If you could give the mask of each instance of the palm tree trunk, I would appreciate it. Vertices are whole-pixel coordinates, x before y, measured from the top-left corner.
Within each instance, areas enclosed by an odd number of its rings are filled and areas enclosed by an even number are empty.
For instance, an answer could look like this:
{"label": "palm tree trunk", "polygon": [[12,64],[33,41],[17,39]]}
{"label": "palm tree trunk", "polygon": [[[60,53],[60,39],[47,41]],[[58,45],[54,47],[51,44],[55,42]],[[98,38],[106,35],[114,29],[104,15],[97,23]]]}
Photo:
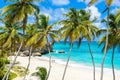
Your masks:
{"label": "palm tree trunk", "polygon": [[15,63],[16,60],[22,47],[24,43],[25,28],[27,23],[27,17],[28,17],[26,13],[25,16],[23,20],[23,26],[22,24],[23,32],[22,41],[20,46],[13,61],[12,63],[5,74],[2,80],[5,80],[10,72],[11,69]]}
{"label": "palm tree trunk", "polygon": [[21,42],[21,44],[19,48],[13,61],[9,67],[7,71],[2,79],[2,80],[6,80],[7,77],[10,72],[11,69],[15,63],[18,56],[23,44],[23,42]]}
{"label": "palm tree trunk", "polygon": [[113,80],[115,80],[115,76],[114,65],[114,53],[115,47],[113,46],[112,58],[111,62],[112,64],[112,68],[113,76]]}
{"label": "palm tree trunk", "polygon": [[104,68],[104,63],[106,56],[107,49],[108,41],[108,36],[109,24],[109,20],[110,8],[108,7],[107,20],[107,27],[106,40],[105,45],[104,54],[102,59],[101,68],[101,75],[100,80],[103,80],[103,68],[104,70],[103,66]]}
{"label": "palm tree trunk", "polygon": [[103,69],[104,65],[104,62],[106,57],[106,53],[105,52],[102,59],[101,68],[101,76],[100,80],[103,80],[103,71],[104,67]]}
{"label": "palm tree trunk", "polygon": [[[10,59],[10,65],[12,60],[11,54],[12,56],[12,44],[10,44],[11,48],[10,49],[10,57],[9,55]],[[9,72],[6,78],[6,80],[8,80],[9,76],[10,73]]]}
{"label": "palm tree trunk", "polygon": [[64,80],[66,72],[68,65],[70,58],[72,50],[73,45],[71,43],[71,47],[69,52],[68,55],[67,63],[66,63],[64,71],[62,78],[62,80]]}
{"label": "palm tree trunk", "polygon": [[93,80],[95,80],[95,67],[94,58],[90,47],[90,43],[88,42],[89,51],[92,59],[93,69]]}
{"label": "palm tree trunk", "polygon": [[26,76],[29,69],[31,59],[32,51],[32,47],[30,47],[29,59],[28,64],[26,69],[24,78],[22,79],[25,80],[26,78]]}
{"label": "palm tree trunk", "polygon": [[46,79],[47,80],[48,80],[51,70],[52,67],[51,62],[52,59],[50,51],[50,46],[48,46],[49,56],[49,68],[48,73]]}

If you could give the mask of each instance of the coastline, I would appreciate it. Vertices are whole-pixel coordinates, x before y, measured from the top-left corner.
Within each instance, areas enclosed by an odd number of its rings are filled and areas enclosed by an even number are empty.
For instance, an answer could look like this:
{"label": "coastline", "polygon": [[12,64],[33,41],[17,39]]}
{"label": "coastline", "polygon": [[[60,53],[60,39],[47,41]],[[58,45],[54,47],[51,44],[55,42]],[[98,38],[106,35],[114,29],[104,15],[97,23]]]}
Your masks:
{"label": "coastline", "polygon": [[[84,64],[75,62],[76,61],[69,61],[70,65],[69,63],[69,66],[81,68],[86,68],[91,69],[92,67],[92,62],[91,65]],[[65,65],[66,63],[67,62],[61,59],[53,58],[52,57],[53,62],[58,63],[56,64],[61,64]],[[48,61],[49,59],[50,58],[43,55],[42,57],[34,57],[39,59],[41,60],[45,60]],[[96,66],[96,68],[99,72],[101,67],[100,66]],[[103,68],[108,71],[112,69],[110,68]],[[115,71],[120,71],[120,69],[115,69]]]}
{"label": "coastline", "polygon": [[[75,66],[70,63],[68,67],[66,75],[65,80],[74,80],[72,79],[77,80],[93,80],[93,74],[92,74],[93,72],[92,67],[81,65],[77,66],[77,65]],[[34,72],[35,72],[37,67],[44,67],[48,69],[49,67],[49,65],[48,58],[42,57],[31,57],[31,64],[29,69],[30,71],[30,73],[28,76],[27,74],[26,80],[39,80],[38,77],[37,77],[29,75],[32,74]],[[54,61],[53,59],[52,63],[52,67],[49,79],[47,80],[60,80],[62,79],[62,75],[64,70],[65,64],[58,63],[60,62],[56,60]],[[109,69],[104,68],[104,80],[112,80],[112,71],[113,70]],[[25,63],[28,63],[28,57],[18,57],[17,60],[18,61],[21,63],[18,65],[26,67],[28,65]],[[100,68],[96,68],[96,79],[99,80],[100,78]],[[116,72],[116,80],[119,80],[120,78],[120,70]],[[18,77],[15,79],[13,80],[21,80],[24,78]]]}

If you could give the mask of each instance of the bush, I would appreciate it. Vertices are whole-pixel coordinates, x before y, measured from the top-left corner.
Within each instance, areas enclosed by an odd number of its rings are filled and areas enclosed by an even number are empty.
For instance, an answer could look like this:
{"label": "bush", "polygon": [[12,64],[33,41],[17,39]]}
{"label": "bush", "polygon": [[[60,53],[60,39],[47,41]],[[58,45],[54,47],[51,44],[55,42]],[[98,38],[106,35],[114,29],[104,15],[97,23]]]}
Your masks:
{"label": "bush", "polygon": [[10,60],[6,59],[5,64],[10,64]]}
{"label": "bush", "polygon": [[0,80],[2,80],[3,77],[5,73],[3,70],[0,70]]}
{"label": "bush", "polygon": [[[3,52],[5,51],[0,50],[0,80],[2,80],[2,77],[3,79],[5,72],[6,74],[6,70],[7,70],[5,66],[7,65],[5,64],[10,64],[10,60],[7,59],[7,53]],[[8,79],[8,80],[12,80],[18,76],[14,73],[10,72]]]}
{"label": "bush", "polygon": [[5,58],[0,58],[0,70],[3,70],[5,67],[5,60],[6,62]]}
{"label": "bush", "polygon": [[3,58],[8,57],[9,53],[9,51],[5,50],[1,50],[0,48],[0,57],[5,57]]}
{"label": "bush", "polygon": [[8,79],[8,80],[12,80],[17,77],[17,74],[16,74],[12,72],[11,71]]}
{"label": "bush", "polygon": [[[17,74],[16,74],[12,72],[10,72],[8,79],[8,80],[12,80],[17,77]],[[7,73],[3,70],[0,70],[0,80],[2,80],[2,78],[3,78],[5,73]]]}
{"label": "bush", "polygon": [[47,75],[47,71],[46,68],[42,67],[37,67],[37,70],[39,70],[31,75],[36,76],[37,76],[42,80],[46,80]]}

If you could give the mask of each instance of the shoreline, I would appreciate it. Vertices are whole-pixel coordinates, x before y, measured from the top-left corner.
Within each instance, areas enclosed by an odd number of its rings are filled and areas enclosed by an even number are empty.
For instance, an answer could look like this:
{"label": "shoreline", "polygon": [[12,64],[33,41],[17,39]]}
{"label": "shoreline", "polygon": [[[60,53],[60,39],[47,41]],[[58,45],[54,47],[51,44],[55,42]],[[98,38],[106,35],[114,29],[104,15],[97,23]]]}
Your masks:
{"label": "shoreline", "polygon": [[[80,68],[84,68],[91,69],[92,68],[92,64],[90,65],[79,63],[77,63],[73,61],[69,61],[69,66],[74,67]],[[66,60],[65,62],[61,59],[52,58],[53,61],[51,62],[56,62],[54,63],[65,65],[66,64]],[[41,59],[47,61],[49,60],[49,58],[45,56],[40,56],[42,57],[34,57],[37,58],[41,60]],[[101,69],[101,67],[99,66],[100,67],[96,66],[96,68],[99,72]],[[111,68],[104,68],[106,70],[108,71],[113,69]],[[115,71],[120,71],[120,69],[115,69]]]}
{"label": "shoreline", "polygon": [[[87,67],[87,68],[84,66],[79,67],[73,66],[72,66],[70,62],[70,66],[69,64],[66,74],[65,80],[74,80],[72,79],[77,80],[93,80],[93,71],[92,67]],[[29,75],[27,75],[26,80],[39,80],[38,78],[34,76],[34,77],[30,75],[31,73],[35,72],[36,71],[36,67],[41,67],[39,66],[44,67],[48,70],[49,66],[49,64],[48,60],[44,57],[31,57],[31,64],[29,70],[30,70],[30,74]],[[52,67],[49,79],[47,80],[60,80],[62,79],[62,75],[65,67],[65,64],[61,64],[59,63],[55,60],[56,61],[52,62]],[[104,67],[104,80],[112,80],[112,70],[110,69],[105,69]],[[18,57],[17,61],[21,62],[20,63],[19,65],[26,67],[28,62],[28,57]],[[97,69],[96,67],[96,79],[99,80],[100,78],[100,68]],[[120,71],[117,71],[116,74],[116,80],[119,80],[120,78]],[[14,79],[15,80],[21,80],[24,78],[16,77],[18,78]]]}

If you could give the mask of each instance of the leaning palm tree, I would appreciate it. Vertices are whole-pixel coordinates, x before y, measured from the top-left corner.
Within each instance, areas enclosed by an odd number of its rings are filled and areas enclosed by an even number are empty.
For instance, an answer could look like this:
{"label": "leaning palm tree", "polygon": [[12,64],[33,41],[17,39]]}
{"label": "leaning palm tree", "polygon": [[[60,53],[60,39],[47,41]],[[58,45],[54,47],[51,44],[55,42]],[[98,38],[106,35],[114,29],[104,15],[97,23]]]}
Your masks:
{"label": "leaning palm tree", "polygon": [[93,22],[97,19],[91,20],[90,19],[90,13],[85,11],[86,10],[80,10],[80,19],[81,25],[85,27],[86,28],[86,32],[85,33],[87,34],[83,34],[83,36],[82,37],[86,39],[88,43],[89,51],[91,56],[93,68],[93,80],[95,80],[95,66],[94,59],[90,45],[91,40],[93,40],[96,36],[99,29],[95,26],[94,27]]}
{"label": "leaning palm tree", "polygon": [[44,15],[38,15],[40,14],[36,15],[37,18],[35,19],[37,19],[35,24],[32,26],[31,27],[32,30],[28,32],[30,32],[30,36],[29,41],[28,39],[26,44],[29,45],[31,45],[31,47],[36,48],[43,49],[47,44],[47,49],[49,53],[49,68],[48,73],[46,79],[47,80],[50,74],[51,70],[51,55],[50,51],[51,53],[50,47],[53,45],[49,44],[50,37],[52,40],[53,41],[59,41],[58,32],[55,30],[53,30],[54,25],[55,24],[51,25],[48,24],[49,18]]}
{"label": "leaning palm tree", "polygon": [[5,79],[7,75],[10,71],[16,60],[18,55],[19,55],[20,50],[21,50],[24,40],[25,28],[27,23],[28,15],[32,15],[35,11],[36,9],[38,13],[39,12],[39,8],[31,2],[35,1],[33,0],[5,0],[8,1],[13,1],[13,4],[11,4],[2,8],[2,14],[0,15],[4,16],[3,20],[6,22],[7,21],[9,21],[12,25],[17,22],[22,22],[23,36],[23,38],[19,49],[18,52],[17,52],[15,57],[11,65],[8,70],[4,76],[2,80],[6,80]]}
{"label": "leaning palm tree", "polygon": [[57,23],[64,26],[60,29],[59,30],[61,33],[61,38],[63,38],[65,43],[66,43],[66,42],[69,38],[70,46],[70,50],[68,54],[68,58],[66,63],[63,75],[62,80],[64,80],[66,72],[70,58],[73,46],[74,41],[77,40],[78,40],[78,45],[79,47],[82,39],[82,35],[85,34],[87,33],[85,33],[86,29],[84,26],[82,26],[79,20],[80,20],[79,14],[79,10],[73,9],[75,8],[70,8],[68,13],[66,14],[64,14],[66,18],[65,20],[61,20],[61,21]]}
{"label": "leaning palm tree", "polygon": [[[110,27],[108,34],[108,39],[109,37],[108,42],[107,49],[108,51],[111,47],[113,49],[112,52],[112,61],[111,59],[112,66],[113,76],[113,80],[115,80],[115,76],[114,67],[114,51],[116,46],[119,45],[120,45],[119,43],[120,37],[120,31],[119,24],[118,24],[115,22],[116,16],[112,14],[111,13],[109,17],[110,21],[109,23]],[[106,36],[104,36],[100,39],[99,43],[100,45],[104,43],[106,38]],[[105,45],[104,44],[103,51],[105,49]],[[108,22],[105,20],[103,20],[103,22]]]}
{"label": "leaning palm tree", "polygon": [[[16,51],[16,44],[20,43],[21,39],[19,38],[21,38],[18,31],[19,28],[17,27],[13,27],[12,24],[11,26],[9,22],[6,22],[4,27],[0,27],[1,32],[0,33],[0,45],[2,45],[2,47],[1,48],[5,50],[9,50],[10,51],[9,55],[13,54],[11,53],[14,52]],[[9,73],[7,77],[6,79],[8,79],[9,75]],[[14,26],[15,26],[15,25],[14,24]]]}
{"label": "leaning palm tree", "polygon": [[115,23],[119,25],[120,24],[119,20],[120,22],[120,8],[118,8],[117,15],[116,16]]}
{"label": "leaning palm tree", "polygon": [[[25,32],[26,30],[25,39],[25,46],[28,47],[29,47],[29,59],[27,67],[25,72],[25,76],[24,76],[23,80],[25,80],[27,73],[28,69],[29,69],[31,57],[32,55],[32,50],[35,48],[33,48],[37,41],[36,37],[37,39],[38,37],[38,34],[36,34],[37,32],[37,30],[35,26],[33,25],[28,25],[28,27],[26,27]],[[37,36],[36,36],[36,35],[37,35]]]}
{"label": "leaning palm tree", "polygon": [[[105,0],[106,6],[105,12],[106,10],[107,12],[107,26],[106,39],[106,43],[105,41],[106,45],[104,50],[104,54],[102,59],[101,68],[101,75],[100,80],[103,80],[103,68],[104,70],[103,66],[104,68],[104,63],[106,56],[107,49],[108,41],[108,35],[109,25],[109,21],[110,7],[111,5],[113,0]],[[96,0],[91,0],[89,4],[89,6],[95,3],[96,2],[98,1]]]}
{"label": "leaning palm tree", "polygon": [[[51,71],[51,66],[52,68],[51,63],[51,52],[50,54],[51,50],[50,49],[52,45],[49,43],[50,37],[52,39],[52,43],[54,41],[59,41],[60,40],[58,36],[58,31],[53,29],[54,25],[55,24],[50,25],[48,24],[49,18],[44,15],[40,15],[39,18],[41,21],[39,23],[38,28],[40,28],[40,32],[43,34],[40,38],[40,42],[41,40],[40,45],[41,48],[45,47],[46,44],[50,44],[46,47],[48,48],[49,56],[49,68],[46,80],[48,79]],[[39,44],[39,43],[38,42],[38,44]]]}
{"label": "leaning palm tree", "polygon": [[5,22],[2,20],[1,20],[3,24],[4,22],[4,26],[1,26],[0,29],[0,43],[3,49],[10,49],[10,52],[15,52],[16,50],[16,43],[20,43],[21,39],[20,40],[21,36],[18,34],[21,34],[17,31],[20,29],[19,23],[17,23],[12,26],[9,22]]}

